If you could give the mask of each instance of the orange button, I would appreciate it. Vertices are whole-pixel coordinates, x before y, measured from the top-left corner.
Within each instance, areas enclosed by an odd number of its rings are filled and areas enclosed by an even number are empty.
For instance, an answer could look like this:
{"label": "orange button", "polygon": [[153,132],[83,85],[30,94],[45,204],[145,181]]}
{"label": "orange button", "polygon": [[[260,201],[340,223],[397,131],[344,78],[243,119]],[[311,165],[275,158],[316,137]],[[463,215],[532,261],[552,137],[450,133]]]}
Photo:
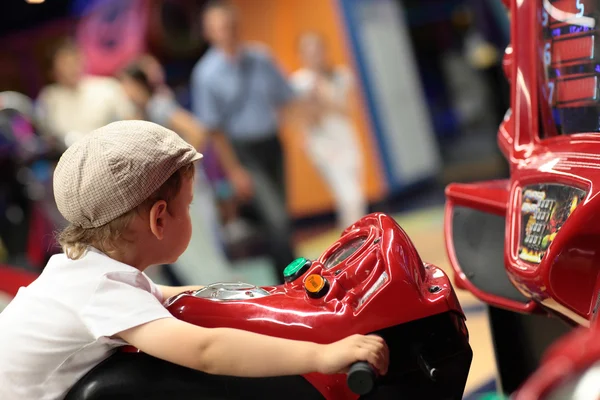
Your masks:
{"label": "orange button", "polygon": [[317,274],[310,274],[306,279],[304,283],[305,287],[306,290],[311,293],[316,294],[320,292],[325,286],[326,282],[324,278],[321,276]]}

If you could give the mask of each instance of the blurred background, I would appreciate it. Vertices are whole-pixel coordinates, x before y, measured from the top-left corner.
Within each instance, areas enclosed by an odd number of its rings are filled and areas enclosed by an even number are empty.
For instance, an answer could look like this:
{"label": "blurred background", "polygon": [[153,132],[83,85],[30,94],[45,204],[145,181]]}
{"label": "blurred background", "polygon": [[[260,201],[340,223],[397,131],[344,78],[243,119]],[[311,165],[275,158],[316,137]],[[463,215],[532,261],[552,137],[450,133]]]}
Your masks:
{"label": "blurred background", "polygon": [[[217,146],[202,144],[207,160],[199,170],[194,219],[194,235],[189,249],[177,264],[154,271],[154,279],[172,283],[201,283],[236,278],[264,286],[279,281],[277,260],[285,259],[269,239],[273,232],[289,231],[292,250],[296,256],[317,257],[355,217],[374,210],[393,214],[409,234],[423,258],[450,273],[443,240],[444,186],[449,183],[506,177],[507,167],[496,146],[497,128],[509,106],[509,89],[502,71],[502,55],[509,40],[509,16],[499,0],[234,0],[236,41],[262,55],[273,65],[274,75],[300,99],[308,99],[308,111],[299,118],[278,118],[284,176],[278,183],[286,222],[278,229],[276,216],[245,209],[250,201],[238,199],[243,179],[228,170]],[[219,61],[219,22],[216,16],[212,40],[206,41],[207,20],[201,16],[207,0],[49,0],[43,1],[5,0],[0,7],[0,172],[0,263],[38,272],[55,250],[51,233],[65,224],[54,206],[51,187],[52,169],[61,152],[88,127],[104,119],[145,118],[166,124],[190,140],[215,129],[205,105],[200,100],[207,81],[227,80],[226,75],[206,72]],[[468,390],[471,395],[493,388],[494,364],[484,307],[462,291],[459,296],[467,315],[475,356]],[[256,198],[256,176],[240,150],[238,154],[245,170],[254,178]],[[310,106],[312,100],[331,107],[314,110]]]}

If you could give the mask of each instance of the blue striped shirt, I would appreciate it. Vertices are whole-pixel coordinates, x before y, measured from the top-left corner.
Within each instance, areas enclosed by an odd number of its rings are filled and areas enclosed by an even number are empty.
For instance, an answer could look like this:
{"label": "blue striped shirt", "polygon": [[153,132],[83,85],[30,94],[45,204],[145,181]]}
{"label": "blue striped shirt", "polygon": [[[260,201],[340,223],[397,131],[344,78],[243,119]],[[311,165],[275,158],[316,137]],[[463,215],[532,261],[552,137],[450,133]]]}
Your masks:
{"label": "blue striped shirt", "polygon": [[276,133],[279,125],[277,110],[292,99],[294,93],[287,80],[266,51],[250,47],[246,47],[241,50],[236,59],[229,58],[225,53],[218,49],[210,49],[195,66],[192,75],[192,108],[197,117],[210,131],[221,130],[232,139],[241,141],[263,139]]}

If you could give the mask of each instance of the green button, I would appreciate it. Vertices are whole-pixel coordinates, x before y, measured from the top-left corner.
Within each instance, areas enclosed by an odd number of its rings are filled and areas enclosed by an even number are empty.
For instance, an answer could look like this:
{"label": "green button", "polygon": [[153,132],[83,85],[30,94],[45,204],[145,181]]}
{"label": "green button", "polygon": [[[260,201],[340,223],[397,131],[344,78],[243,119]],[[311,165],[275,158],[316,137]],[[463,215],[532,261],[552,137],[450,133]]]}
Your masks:
{"label": "green button", "polygon": [[308,259],[302,257],[296,259],[289,264],[284,270],[283,275],[284,273],[284,277],[288,277],[292,276],[298,272],[308,261]]}

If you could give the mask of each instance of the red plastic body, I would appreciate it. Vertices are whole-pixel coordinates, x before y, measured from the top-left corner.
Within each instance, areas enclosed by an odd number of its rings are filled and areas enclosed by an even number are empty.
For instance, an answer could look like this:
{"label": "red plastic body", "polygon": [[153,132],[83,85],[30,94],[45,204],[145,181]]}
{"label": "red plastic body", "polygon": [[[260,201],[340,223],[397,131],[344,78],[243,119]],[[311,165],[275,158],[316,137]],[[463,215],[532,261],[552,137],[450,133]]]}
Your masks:
{"label": "red plastic body", "polygon": [[[514,394],[514,400],[538,400],[547,398],[555,390],[575,379],[600,360],[600,326],[597,322],[591,329],[579,328],[553,345],[546,354],[542,364],[526,383]],[[594,393],[585,393],[591,398]]]}
{"label": "red plastic body", "polygon": [[14,298],[21,287],[25,287],[32,283],[37,278],[36,274],[20,269],[2,265],[0,265],[0,291]]}
{"label": "red plastic body", "polygon": [[[202,327],[231,327],[289,339],[308,340],[320,343],[331,343],[352,334],[365,334],[443,312],[452,311],[463,314],[450,282],[444,272],[435,266],[423,263],[408,236],[392,218],[383,214],[372,214],[365,217],[344,232],[341,238],[322,254],[301,277],[284,285],[264,288],[271,295],[246,300],[222,301],[196,297],[191,293],[185,293],[169,300],[166,307],[178,318]],[[348,390],[345,375],[331,375],[311,374],[304,377],[329,400],[354,399],[358,397]],[[325,263],[340,247],[358,237],[366,237],[364,244],[348,258],[329,269],[325,269]],[[307,296],[304,286],[304,278],[311,274],[319,274],[328,281],[330,289],[323,297],[316,299]],[[373,291],[373,285],[384,273],[389,277],[383,285]],[[363,296],[371,290],[372,295],[365,300]]]}
{"label": "red plastic body", "polygon": [[[567,135],[556,135],[548,131],[542,139],[538,109],[544,110],[539,93],[539,13],[543,2],[534,0],[512,1],[510,2],[511,14],[511,38],[518,38],[505,52],[504,67],[511,85],[511,107],[499,129],[498,142],[510,165],[510,179],[472,184],[452,184],[447,188],[446,223],[445,229],[447,249],[456,278],[457,287],[469,290],[481,300],[491,305],[519,312],[537,312],[543,309],[551,309],[584,326],[589,326],[595,297],[600,288],[598,273],[600,266],[600,200],[597,195],[600,187],[600,135],[596,133]],[[525,304],[480,291],[468,280],[457,261],[452,238],[452,209],[458,205],[506,217],[506,226],[504,262],[509,278],[521,293],[532,300]],[[562,226],[539,264],[523,261],[518,255],[522,227],[521,208],[523,188],[535,184],[559,184],[581,189],[587,194]]]}

